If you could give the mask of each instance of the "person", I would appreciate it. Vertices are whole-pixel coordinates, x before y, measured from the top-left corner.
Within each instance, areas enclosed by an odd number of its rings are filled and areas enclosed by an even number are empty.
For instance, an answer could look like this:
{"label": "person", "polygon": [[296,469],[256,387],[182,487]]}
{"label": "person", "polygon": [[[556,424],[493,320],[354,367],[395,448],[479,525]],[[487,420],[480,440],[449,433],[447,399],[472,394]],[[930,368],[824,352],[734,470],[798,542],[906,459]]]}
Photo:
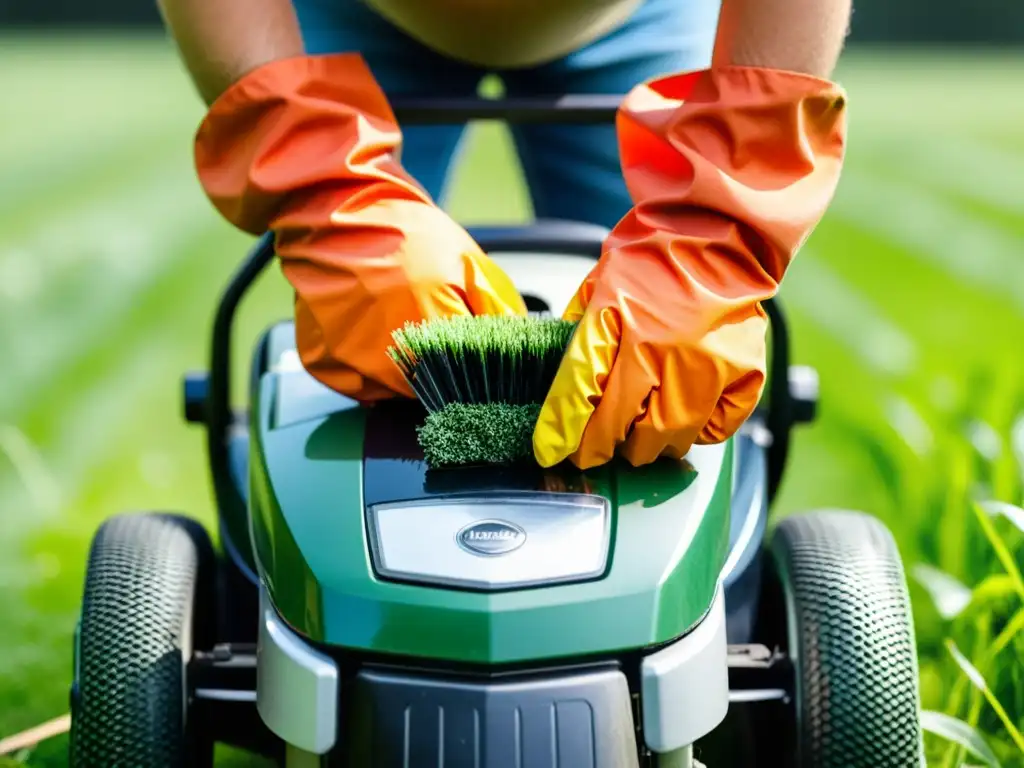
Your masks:
{"label": "person", "polygon": [[736,432],[760,399],[765,379],[767,318],[760,302],[774,295],[796,252],[823,216],[838,184],[846,143],[846,93],[831,78],[847,34],[851,0],[593,0],[591,0],[158,0],[163,18],[208,109],[195,135],[195,166],[204,192],[224,218],[255,236],[271,230],[284,275],[295,289],[296,344],[303,364],[320,382],[365,403],[412,393],[386,354],[391,332],[409,321],[449,314],[523,314],[527,309],[509,278],[439,205],[463,130],[457,126],[399,128],[388,95],[472,96],[484,74],[499,73],[509,94],[625,93],[615,126],[521,126],[513,131],[537,215],[595,222],[611,229],[599,260],[565,311],[578,325],[537,422],[533,451],[543,467],[568,460],[584,470],[620,455],[635,465],[686,454],[693,444],[721,442]]}

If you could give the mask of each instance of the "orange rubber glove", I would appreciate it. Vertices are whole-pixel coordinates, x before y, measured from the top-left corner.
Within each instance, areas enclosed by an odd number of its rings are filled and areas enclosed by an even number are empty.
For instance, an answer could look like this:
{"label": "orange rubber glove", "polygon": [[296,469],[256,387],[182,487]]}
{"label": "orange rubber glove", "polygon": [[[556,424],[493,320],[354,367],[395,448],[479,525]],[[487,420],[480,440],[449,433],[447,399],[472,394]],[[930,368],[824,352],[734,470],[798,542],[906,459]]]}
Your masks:
{"label": "orange rubber glove", "polygon": [[580,323],[541,411],[534,435],[534,452],[541,466],[551,466],[567,458],[583,469],[607,462],[618,452],[635,466],[666,456],[683,457],[694,443],[718,443],[733,435],[757,405],[765,382],[767,318],[760,302],[774,295],[793,256],[825,212],[835,190],[843,161],[845,136],[845,95],[835,84],[792,72],[731,66],[659,79],[632,90],[619,112],[618,125],[622,167],[635,206],[610,233],[601,258],[563,315]]}
{"label": "orange rubber glove", "polygon": [[196,166],[204,190],[221,214],[242,230],[256,235],[272,229],[284,274],[295,289],[296,344],[305,369],[329,387],[362,401],[413,394],[387,353],[392,331],[410,321],[452,314],[526,314],[526,307],[509,277],[483,253],[467,232],[450,218],[402,168],[398,159],[402,135],[385,96],[359,54],[283,59],[257,69],[233,85],[211,107],[199,129],[195,146]]}

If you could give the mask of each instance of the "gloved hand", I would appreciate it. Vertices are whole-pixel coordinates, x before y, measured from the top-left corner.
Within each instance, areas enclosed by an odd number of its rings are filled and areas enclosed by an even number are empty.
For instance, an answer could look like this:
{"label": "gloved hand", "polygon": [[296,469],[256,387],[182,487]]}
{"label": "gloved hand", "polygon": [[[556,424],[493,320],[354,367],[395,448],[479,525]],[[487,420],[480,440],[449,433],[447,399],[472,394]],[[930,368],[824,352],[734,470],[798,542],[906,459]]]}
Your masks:
{"label": "gloved hand", "polygon": [[774,295],[794,254],[823,215],[836,188],[844,154],[846,97],[835,84],[796,73],[745,67],[725,67],[655,80],[632,91],[619,111],[618,124],[622,168],[636,207],[612,230],[599,261],[577,292],[564,317],[580,322],[540,414],[534,437],[534,452],[541,466],[551,466],[567,458],[583,469],[608,462],[617,451],[635,466],[650,463],[662,455],[681,458],[693,444],[722,442],[734,433],[757,405],[765,382],[767,318],[760,302]]}
{"label": "gloved hand", "polygon": [[413,394],[387,353],[392,331],[411,321],[452,314],[526,314],[526,307],[511,280],[402,168],[398,159],[402,136],[388,102],[359,54],[284,59],[259,68],[237,82],[211,106],[196,136],[196,165],[203,188],[222,216],[252,235],[272,229],[284,274],[296,290],[295,307],[297,348],[305,368],[327,386],[362,401]]}

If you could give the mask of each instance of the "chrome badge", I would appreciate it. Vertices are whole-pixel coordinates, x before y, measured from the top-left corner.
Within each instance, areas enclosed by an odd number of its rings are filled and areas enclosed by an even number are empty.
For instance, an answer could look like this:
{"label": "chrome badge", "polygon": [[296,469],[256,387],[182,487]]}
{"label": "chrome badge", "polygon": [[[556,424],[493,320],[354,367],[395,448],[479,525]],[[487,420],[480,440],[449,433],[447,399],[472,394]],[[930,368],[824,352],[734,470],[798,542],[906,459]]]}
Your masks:
{"label": "chrome badge", "polygon": [[527,535],[524,529],[517,525],[504,521],[492,519],[474,522],[461,529],[456,535],[456,541],[461,548],[474,555],[491,556],[497,556],[507,554],[519,548],[525,543]]}

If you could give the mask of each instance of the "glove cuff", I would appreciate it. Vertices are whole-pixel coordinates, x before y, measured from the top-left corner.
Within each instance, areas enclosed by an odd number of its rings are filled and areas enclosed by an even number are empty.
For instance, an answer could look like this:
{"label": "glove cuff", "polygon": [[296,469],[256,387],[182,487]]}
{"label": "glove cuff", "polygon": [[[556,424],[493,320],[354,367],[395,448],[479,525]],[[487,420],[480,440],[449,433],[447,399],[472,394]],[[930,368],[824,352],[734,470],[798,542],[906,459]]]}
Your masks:
{"label": "glove cuff", "polygon": [[273,227],[275,219],[298,197],[302,197],[301,207],[309,208],[310,196],[331,198],[330,208],[343,200],[351,201],[368,196],[429,200],[425,191],[404,171],[397,159],[403,137],[385,95],[361,55],[352,52],[320,56],[303,56],[278,60],[254,69],[226,90],[210,107],[197,131],[194,144],[195,164],[202,188],[217,210],[229,221],[248,233],[259,234]]}
{"label": "glove cuff", "polygon": [[610,238],[609,247],[620,247],[657,233],[677,241],[663,252],[683,258],[708,259],[725,255],[748,266],[746,272],[773,291],[795,254],[824,214],[836,189],[845,153],[846,93],[836,83],[804,74],[773,69],[731,65],[657,78],[637,87],[627,95],[617,117],[622,167],[635,207]]}

